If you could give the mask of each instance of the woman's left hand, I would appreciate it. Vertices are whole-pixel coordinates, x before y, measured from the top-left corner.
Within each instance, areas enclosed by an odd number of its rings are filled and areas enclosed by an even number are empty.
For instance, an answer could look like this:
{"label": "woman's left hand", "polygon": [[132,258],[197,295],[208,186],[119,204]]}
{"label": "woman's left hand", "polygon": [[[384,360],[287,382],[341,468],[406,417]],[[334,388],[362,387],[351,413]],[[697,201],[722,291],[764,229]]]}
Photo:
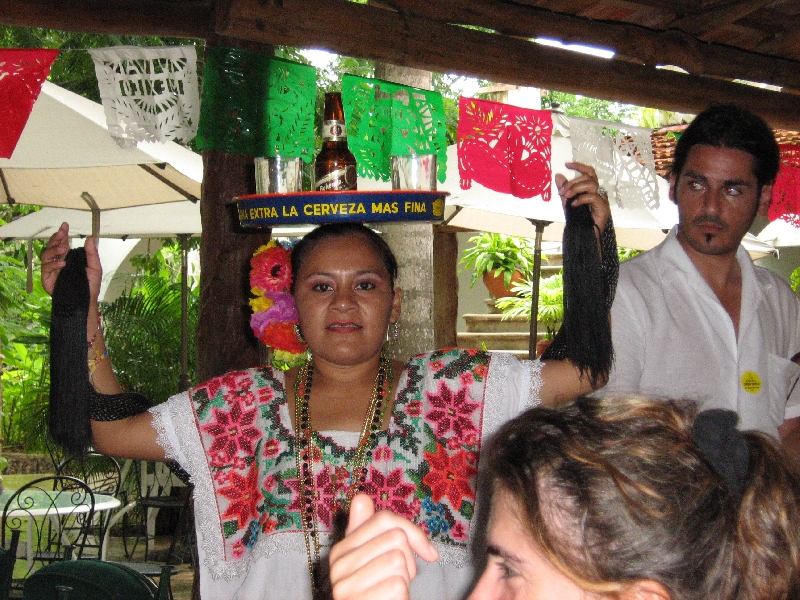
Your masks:
{"label": "woman's left hand", "polygon": [[572,206],[588,205],[595,223],[601,232],[604,231],[610,217],[611,212],[607,194],[601,188],[594,168],[583,163],[569,162],[564,165],[570,169],[578,171],[578,175],[569,181],[563,174],[555,174],[556,184],[564,206],[566,206],[567,201],[581,193]]}

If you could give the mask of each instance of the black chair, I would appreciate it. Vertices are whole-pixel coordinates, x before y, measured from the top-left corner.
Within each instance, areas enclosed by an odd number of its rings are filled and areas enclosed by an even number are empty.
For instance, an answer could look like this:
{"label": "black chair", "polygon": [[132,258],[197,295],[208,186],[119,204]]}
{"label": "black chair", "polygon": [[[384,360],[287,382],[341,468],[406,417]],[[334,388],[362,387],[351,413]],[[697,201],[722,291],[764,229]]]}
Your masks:
{"label": "black chair", "polygon": [[121,564],[91,559],[76,561],[67,561],[56,563],[43,567],[31,575],[25,582],[23,593],[23,600],[61,600],[65,597],[69,600],[165,600],[169,597],[170,567],[165,565],[157,585],[149,578]]}
{"label": "black chair", "polygon": [[116,513],[111,523],[115,523],[133,509],[141,509],[143,524],[135,536],[132,547],[128,549],[126,544],[126,553],[129,559],[133,559],[134,554],[140,543],[144,546],[144,562],[149,561],[156,532],[156,517],[161,510],[173,510],[176,516],[176,523],[170,546],[164,561],[171,564],[182,562],[177,555],[178,540],[183,529],[187,527],[190,517],[190,490],[183,486],[175,489],[178,481],[165,462],[141,461],[137,466],[136,473],[138,480],[139,496]]}
{"label": "black chair", "polygon": [[[120,496],[121,478],[121,471],[119,463],[112,457],[95,452],[89,452],[82,456],[75,456],[67,458],[58,465],[56,474],[74,477],[83,481],[91,488],[94,493],[115,497]],[[111,517],[111,513],[107,511],[96,511],[83,550],[83,557],[101,558],[101,546],[107,531]],[[125,499],[120,499],[123,505]]]}
{"label": "black chair", "polygon": [[[80,558],[93,519],[95,502],[92,490],[81,480],[66,476],[50,476],[34,480],[13,493],[3,508],[0,538],[0,544],[5,547],[7,538],[16,530],[25,533],[26,560],[25,577],[31,574],[37,567],[71,558],[74,552],[76,558]],[[21,588],[21,580],[12,580],[12,588]]]}
{"label": "black chair", "polygon": [[8,600],[10,596],[14,568],[16,561],[20,531],[15,529],[11,533],[10,543],[8,548],[0,548],[0,600]]}

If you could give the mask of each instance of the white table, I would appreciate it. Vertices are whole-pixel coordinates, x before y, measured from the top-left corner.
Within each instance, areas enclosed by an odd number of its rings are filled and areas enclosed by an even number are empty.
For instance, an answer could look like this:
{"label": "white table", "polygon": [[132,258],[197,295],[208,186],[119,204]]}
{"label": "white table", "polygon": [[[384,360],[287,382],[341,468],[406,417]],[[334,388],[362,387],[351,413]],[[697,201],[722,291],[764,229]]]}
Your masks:
{"label": "white table", "polygon": [[[32,518],[49,515],[54,516],[62,514],[84,514],[89,512],[90,508],[89,504],[80,504],[76,506],[70,499],[71,494],[67,491],[49,491],[33,488],[20,497],[20,503],[25,502],[27,507],[9,511],[6,518],[24,518],[28,519],[27,528],[27,536],[25,548],[29,571],[33,564],[34,557],[33,548],[33,525]],[[101,494],[94,494],[94,513],[117,509],[121,504],[120,500],[112,496]],[[5,489],[0,496],[0,511],[16,491]],[[30,506],[27,506],[27,500],[30,500]]]}

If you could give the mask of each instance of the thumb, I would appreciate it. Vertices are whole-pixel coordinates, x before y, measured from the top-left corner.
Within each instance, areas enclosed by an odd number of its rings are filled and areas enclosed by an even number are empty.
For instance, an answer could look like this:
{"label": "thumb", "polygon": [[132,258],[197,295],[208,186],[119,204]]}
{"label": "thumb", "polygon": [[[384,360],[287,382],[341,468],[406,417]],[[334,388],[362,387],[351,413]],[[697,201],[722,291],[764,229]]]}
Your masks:
{"label": "thumb", "polygon": [[562,174],[558,173],[556,174],[555,175],[555,182],[560,192],[561,189],[567,181],[567,178]]}
{"label": "thumb", "polygon": [[356,529],[369,519],[375,512],[374,502],[367,494],[359,493],[352,498],[350,509],[349,521],[346,531],[346,535]]}

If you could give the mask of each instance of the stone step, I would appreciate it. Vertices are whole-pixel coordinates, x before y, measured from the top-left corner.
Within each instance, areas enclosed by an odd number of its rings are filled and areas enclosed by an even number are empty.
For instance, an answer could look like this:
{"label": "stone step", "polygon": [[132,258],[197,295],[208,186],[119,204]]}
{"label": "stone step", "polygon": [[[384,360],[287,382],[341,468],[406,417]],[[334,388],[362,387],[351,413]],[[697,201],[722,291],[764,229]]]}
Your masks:
{"label": "stone step", "polygon": [[529,332],[529,321],[523,317],[516,317],[503,319],[503,314],[464,314],[467,332],[473,333],[478,332]]}
{"label": "stone step", "polygon": [[521,332],[508,332],[492,333],[482,332],[478,333],[466,332],[457,332],[457,346],[467,348],[484,348],[488,350],[527,350],[529,342],[529,334]]}

